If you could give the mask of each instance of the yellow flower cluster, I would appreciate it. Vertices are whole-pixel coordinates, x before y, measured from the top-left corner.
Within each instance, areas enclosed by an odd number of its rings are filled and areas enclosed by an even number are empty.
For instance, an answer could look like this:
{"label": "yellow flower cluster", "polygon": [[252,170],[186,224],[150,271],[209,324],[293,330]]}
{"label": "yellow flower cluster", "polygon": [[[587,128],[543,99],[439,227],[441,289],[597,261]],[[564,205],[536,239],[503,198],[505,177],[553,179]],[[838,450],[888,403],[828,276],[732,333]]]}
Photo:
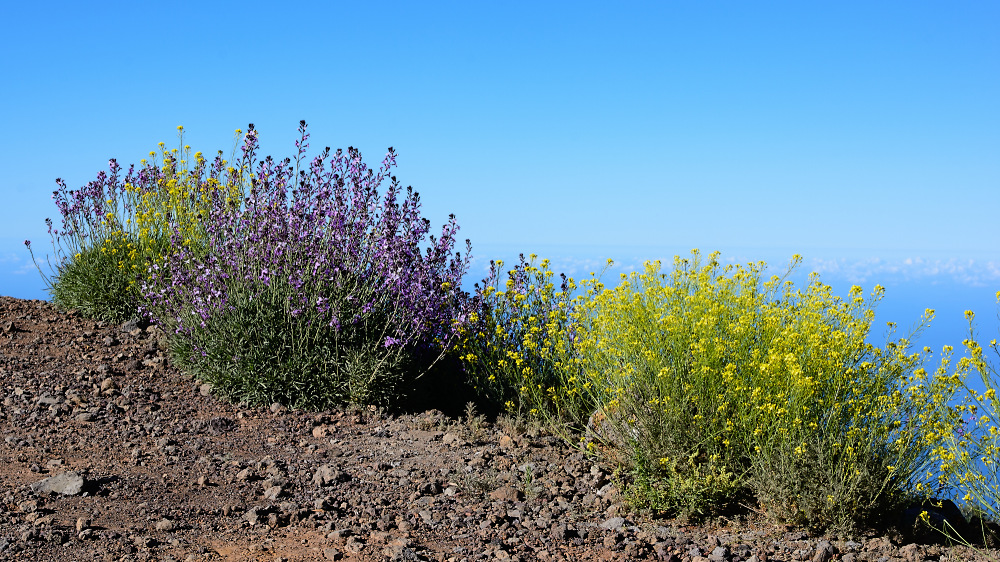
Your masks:
{"label": "yellow flower cluster", "polygon": [[[962,342],[967,354],[959,360],[951,375],[946,368],[948,363],[944,363],[935,375],[942,380],[960,380],[965,386],[967,398],[957,409],[964,423],[956,424],[948,431],[941,430],[937,435],[940,445],[934,449],[934,458],[939,463],[937,467],[938,486],[957,489],[970,512],[983,514],[987,518],[994,521],[1000,520],[1000,424],[1000,404],[997,394],[1000,377],[997,368],[987,360],[984,348],[975,339],[975,314],[967,310],[965,315],[969,325],[969,338]],[[970,371],[975,371],[984,391],[978,391],[968,386],[965,380]],[[996,357],[1000,357],[997,339],[992,339],[989,344]],[[1000,292],[996,292],[996,300],[1000,306]],[[935,474],[929,471],[928,479]]]}
{"label": "yellow flower cluster", "polygon": [[[579,390],[575,386],[567,387],[561,382],[572,348],[571,297],[577,286],[572,279],[567,279],[563,288],[555,286],[549,260],[543,259],[536,265],[539,256],[531,254],[528,261],[509,271],[507,279],[501,282],[499,278],[484,288],[481,295],[486,305],[473,319],[462,338],[460,356],[480,391],[504,404],[508,411],[521,411],[534,415],[576,411],[571,405],[580,399]],[[503,262],[497,262],[497,268],[503,268]]]}
{"label": "yellow flower cluster", "polygon": [[[646,262],[644,271],[631,274],[614,290],[595,290],[576,314],[584,335],[576,344],[576,361],[595,403],[617,405],[618,424],[632,433],[633,456],[648,458],[681,458],[691,450],[717,455],[727,469],[739,473],[749,470],[746,460],[768,466],[778,462],[808,466],[818,463],[849,492],[864,487],[861,480],[872,477],[872,457],[878,457],[883,478],[903,467],[911,471],[926,465],[926,453],[952,420],[945,407],[958,385],[958,376],[931,378],[918,367],[924,356],[908,352],[907,337],[878,348],[866,343],[874,305],[885,291],[877,285],[867,300],[856,285],[843,300],[813,274],[805,290],[797,290],[786,276],[764,278],[764,263],[722,267],[714,253],[703,266],[697,250],[690,259],[676,259],[671,273],[663,274],[659,262]],[[928,311],[921,325],[929,323],[934,311]],[[802,260],[795,255],[788,273]],[[859,498],[837,497],[838,502]]]}
{"label": "yellow flower cluster", "polygon": [[[141,248],[163,248],[169,241],[175,225],[178,229],[184,245],[189,246],[193,243],[200,243],[205,239],[202,220],[208,213],[213,192],[220,192],[227,204],[239,204],[243,195],[245,170],[236,170],[223,159],[220,164],[229,172],[222,180],[207,173],[208,162],[201,152],[194,152],[192,169],[191,147],[183,144],[183,127],[178,127],[180,141],[184,148],[166,150],[163,142],[159,143],[160,153],[150,152],[153,162],[142,161],[144,165],[158,168],[158,178],[153,188],[126,186],[130,205],[125,206],[135,210],[134,233]],[[156,165],[157,156],[162,160],[162,164]]]}
{"label": "yellow flower cluster", "polygon": [[[605,448],[613,459],[656,460],[640,472],[674,490],[702,489],[710,483],[750,487],[762,499],[770,493],[762,476],[777,473],[804,486],[793,498],[771,497],[774,511],[791,510],[802,516],[803,494],[816,494],[806,517],[828,522],[859,517],[857,512],[827,513],[835,509],[864,510],[907,484],[906,479],[931,465],[930,452],[955,423],[955,413],[946,405],[960,384],[961,373],[943,376],[947,362],[932,376],[919,367],[930,352],[911,353],[909,337],[900,338],[879,348],[866,343],[876,304],[885,292],[879,285],[867,296],[856,286],[842,299],[813,275],[801,290],[787,279],[802,259],[795,255],[785,275],[765,277],[765,263],[721,266],[717,253],[704,260],[696,249],[689,259],[675,258],[672,271],[663,274],[660,262],[646,262],[643,271],[622,276],[619,286],[608,290],[594,274],[582,283],[583,294],[576,298],[554,291],[546,260],[536,269],[534,255],[524,271],[512,270],[506,282],[485,289],[485,321],[465,335],[462,347],[467,369],[478,374],[478,384],[496,389],[509,408],[556,417],[582,428],[592,414],[606,417]],[[807,483],[821,473],[828,485],[812,491]],[[919,327],[929,324],[934,311],[928,310]]]}
{"label": "yellow flower cluster", "polygon": [[108,201],[102,225],[103,239],[98,248],[101,254],[114,256],[117,270],[129,276],[129,287],[135,287],[135,279],[148,270],[149,264],[162,262],[165,254],[171,250],[171,238],[174,226],[178,229],[184,246],[200,245],[205,238],[202,219],[207,216],[213,192],[220,192],[228,204],[239,204],[243,195],[243,170],[234,170],[224,159],[221,166],[229,168],[224,183],[207,172],[210,164],[200,152],[191,153],[191,146],[183,144],[183,127],[178,126],[178,135],[181,147],[167,150],[161,141],[158,151],[149,152],[152,161],[144,160],[140,161],[154,181],[141,185],[125,184],[123,193],[114,193]]}
{"label": "yellow flower cluster", "polygon": [[[149,278],[150,265],[162,262],[168,254],[177,249],[171,247],[174,233],[180,234],[180,244],[200,252],[207,250],[204,224],[215,194],[220,195],[222,204],[237,205],[243,200],[244,184],[251,175],[242,166],[234,168],[222,159],[221,150],[217,161],[209,163],[199,151],[191,155],[191,147],[183,143],[183,127],[178,127],[179,147],[168,150],[161,141],[158,151],[149,152],[152,160],[142,160],[139,171],[130,170],[124,180],[102,185],[99,200],[86,204],[86,217],[76,210],[66,219],[72,224],[73,237],[69,238],[67,255],[51,288],[54,301],[61,306],[83,310],[89,315],[110,320],[116,320],[134,315],[142,299],[140,292],[141,280]],[[237,130],[237,144],[241,134]]]}

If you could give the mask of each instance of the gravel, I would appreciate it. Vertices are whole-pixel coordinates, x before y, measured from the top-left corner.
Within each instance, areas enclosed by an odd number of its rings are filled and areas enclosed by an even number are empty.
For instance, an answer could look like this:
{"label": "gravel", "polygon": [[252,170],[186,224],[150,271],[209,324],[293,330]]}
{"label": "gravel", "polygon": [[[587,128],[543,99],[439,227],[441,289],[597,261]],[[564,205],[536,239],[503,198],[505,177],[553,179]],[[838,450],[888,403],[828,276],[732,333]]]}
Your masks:
{"label": "gravel", "polygon": [[814,537],[798,530],[774,526],[752,516],[692,526],[631,511],[614,486],[610,470],[541,431],[520,432],[506,424],[460,422],[435,410],[392,416],[376,411],[350,408],[320,412],[291,411],[280,405],[256,409],[220,401],[210,386],[186,377],[168,364],[156,329],[141,322],[107,325],[54,309],[49,303],[0,297],[0,499],[0,560],[192,561],[217,560],[305,561],[322,560],[474,561],[479,560],[660,560],[676,562],[870,561],[975,560],[981,556],[968,548],[907,542],[896,536]]}

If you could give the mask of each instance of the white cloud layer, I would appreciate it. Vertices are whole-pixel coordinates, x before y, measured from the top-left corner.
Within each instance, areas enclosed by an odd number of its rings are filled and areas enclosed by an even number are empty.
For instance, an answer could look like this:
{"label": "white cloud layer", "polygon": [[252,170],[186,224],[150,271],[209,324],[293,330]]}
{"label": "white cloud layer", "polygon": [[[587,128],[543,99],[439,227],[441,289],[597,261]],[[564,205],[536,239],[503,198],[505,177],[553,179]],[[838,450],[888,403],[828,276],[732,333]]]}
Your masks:
{"label": "white cloud layer", "polygon": [[803,264],[805,269],[819,273],[825,278],[837,278],[853,283],[896,281],[951,282],[977,287],[1000,284],[1000,261],[952,258],[940,259],[932,259],[917,257],[890,259],[875,258],[859,259],[827,259],[819,258],[809,259]]}
{"label": "white cloud layer", "polygon": [[[953,283],[973,287],[995,286],[1000,290],[1000,260],[965,258],[943,258],[894,256],[889,258],[830,258],[806,257],[793,276],[794,279],[804,278],[810,272],[819,273],[823,282],[837,281],[860,285],[911,282],[935,284]],[[589,276],[591,272],[605,272],[602,278],[606,283],[615,284],[619,274],[642,270],[646,259],[634,253],[621,252],[616,258],[614,264],[605,271],[606,259],[574,256],[551,257],[550,269],[557,274],[564,273],[579,281]],[[782,274],[788,266],[789,259],[765,259],[768,274]],[[720,258],[723,264],[743,264],[760,259],[741,254],[735,255],[723,254]],[[488,270],[488,260],[474,260],[469,274],[480,280]],[[673,257],[661,257],[661,271],[665,273],[672,269]],[[506,259],[503,270],[510,270],[518,261]]]}

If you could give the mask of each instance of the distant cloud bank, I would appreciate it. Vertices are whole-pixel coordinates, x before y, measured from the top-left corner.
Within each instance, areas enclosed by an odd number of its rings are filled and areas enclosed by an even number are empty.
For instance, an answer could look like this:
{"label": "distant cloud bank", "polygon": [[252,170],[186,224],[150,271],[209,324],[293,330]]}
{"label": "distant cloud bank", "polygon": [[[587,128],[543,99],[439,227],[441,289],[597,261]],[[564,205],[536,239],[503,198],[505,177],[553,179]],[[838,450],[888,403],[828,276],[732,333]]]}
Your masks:
{"label": "distant cloud bank", "polygon": [[[835,258],[806,256],[793,278],[804,277],[811,272],[819,273],[824,282],[840,281],[858,285],[918,282],[924,284],[957,284],[973,287],[991,286],[1000,289],[1000,260],[963,258],[894,257],[886,258]],[[541,255],[550,258],[550,269],[556,273],[564,273],[578,280],[605,270],[607,259],[584,255],[578,248],[575,252],[553,252],[557,255]],[[607,269],[603,278],[606,282],[615,283],[620,273],[641,271],[646,260],[658,258],[644,257],[636,252],[614,252],[615,263]],[[724,253],[721,258],[722,262],[743,264],[758,261],[762,256],[751,257],[744,252]],[[770,273],[782,273],[789,263],[790,255],[779,259],[764,259],[768,264]],[[489,269],[488,260],[474,260],[470,273],[471,278],[481,279]],[[674,254],[659,256],[664,272],[672,266]],[[516,259],[505,258],[504,271],[514,267]]]}
{"label": "distant cloud bank", "polygon": [[822,276],[839,278],[853,283],[878,282],[888,279],[896,281],[943,282],[950,282],[977,287],[994,285],[1000,282],[1000,261],[949,258],[945,259],[931,259],[916,257],[891,259],[871,258],[858,260],[844,259],[809,259],[803,264],[805,268],[818,273]]}

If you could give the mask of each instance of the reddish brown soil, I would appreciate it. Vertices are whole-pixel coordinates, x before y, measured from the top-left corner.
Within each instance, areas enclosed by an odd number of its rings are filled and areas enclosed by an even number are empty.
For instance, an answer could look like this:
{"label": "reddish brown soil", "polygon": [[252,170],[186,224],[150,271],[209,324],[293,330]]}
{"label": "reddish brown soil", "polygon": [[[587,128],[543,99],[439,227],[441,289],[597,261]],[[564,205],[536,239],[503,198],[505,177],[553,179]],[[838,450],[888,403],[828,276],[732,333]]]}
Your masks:
{"label": "reddish brown soil", "polygon": [[[292,412],[281,408],[253,409],[227,403],[167,364],[155,328],[104,325],[58,310],[45,302],[0,297],[0,434],[0,560],[255,560],[270,561],[335,560],[634,560],[706,561],[783,560],[970,560],[975,555],[968,549],[900,543],[880,536],[850,542],[747,521],[688,526],[631,512],[624,505],[606,470],[553,436],[503,423],[451,419],[436,411],[392,416],[357,408],[323,412]],[[60,474],[72,485],[48,492],[37,486]]]}

